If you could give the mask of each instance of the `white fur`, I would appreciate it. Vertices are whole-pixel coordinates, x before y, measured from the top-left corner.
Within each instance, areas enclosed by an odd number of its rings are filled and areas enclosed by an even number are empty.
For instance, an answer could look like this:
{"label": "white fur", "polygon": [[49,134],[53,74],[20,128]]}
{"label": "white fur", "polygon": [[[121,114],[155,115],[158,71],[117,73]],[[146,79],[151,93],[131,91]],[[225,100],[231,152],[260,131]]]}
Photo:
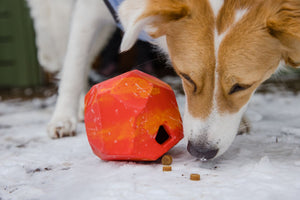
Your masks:
{"label": "white fur", "polygon": [[34,20],[34,26],[36,34],[36,43],[38,50],[38,58],[39,62],[46,70],[51,72],[55,72],[59,71],[62,67],[66,51],[69,32],[72,14],[76,0],[35,0],[27,0],[31,15]]}
{"label": "white fur", "polygon": [[[220,36],[218,33],[217,28],[215,28],[214,35],[214,47],[216,63],[215,70],[215,74],[214,72],[215,78],[214,88],[213,103],[213,111],[211,112],[217,112],[217,106],[216,97],[218,89],[218,67],[219,63],[218,62],[219,48],[221,44],[221,43],[226,35],[227,32],[223,33]],[[214,10],[216,9],[220,10],[220,7],[224,4],[218,4],[216,8],[214,8]],[[216,2],[215,0],[214,2]]]}
{"label": "white fur", "polygon": [[114,29],[114,22],[103,1],[93,0],[78,0],[74,9],[67,50],[66,57],[65,57],[61,80],[59,88],[59,94],[55,110],[51,120],[48,126],[48,132],[51,137],[59,137],[72,134],[76,129],[78,108],[80,95],[86,87],[88,71],[93,60],[99,51],[106,43],[110,35]]}
{"label": "white fur", "polygon": [[138,38],[138,37],[140,33],[145,27],[147,25],[154,20],[150,17],[139,21],[136,20],[142,15],[146,7],[147,3],[148,0],[138,0],[140,1],[132,0],[127,0],[122,3],[119,7],[119,11],[118,11],[120,19],[125,31],[121,45],[120,51],[122,52],[126,51],[132,47]]}
{"label": "white fur", "polygon": [[245,14],[246,14],[248,10],[246,9],[239,9],[241,10],[237,10],[235,14],[235,18],[234,23],[236,23],[242,19]]}
{"label": "white fur", "polygon": [[128,28],[125,33],[123,37],[123,38],[121,45],[120,50],[122,52],[128,51],[134,45],[138,38],[140,34],[147,24],[149,24],[154,21],[154,17],[148,17],[138,21]]}
{"label": "white fur", "polygon": [[[39,54],[40,62],[53,71],[62,68],[61,81],[59,87],[59,94],[55,110],[47,129],[50,137],[61,137],[65,135],[71,135],[75,132],[78,116],[79,101],[84,95],[83,91],[86,87],[88,71],[92,61],[101,48],[105,45],[114,29],[115,25],[113,18],[107,9],[103,1],[95,0],[49,0],[45,1],[35,0],[28,0],[35,23],[35,27],[37,35],[37,43]],[[61,55],[57,58],[55,53]],[[56,63],[52,60],[60,60]],[[61,6],[66,8],[62,10]]]}
{"label": "white fur", "polygon": [[288,71],[289,70],[286,66],[286,64],[284,60],[281,60],[279,63],[277,68],[273,75],[276,77],[276,76],[281,74],[283,71],[283,73]]}
{"label": "white fur", "polygon": [[[134,44],[138,38],[142,31],[144,35],[145,34],[147,33],[154,32],[156,27],[152,27],[148,25],[156,19],[156,16],[150,17],[148,17],[139,21],[136,20],[142,15],[145,10],[148,0],[138,0],[140,1],[132,0],[126,0],[120,5],[119,10],[119,17],[125,31],[122,41],[120,49],[121,53],[122,52],[129,50]],[[168,55],[168,49],[165,35],[155,39],[153,39],[149,37],[149,42],[159,47],[163,52],[164,53]]]}
{"label": "white fur", "polygon": [[214,72],[215,78],[214,88],[213,103],[213,112],[217,112],[217,102],[216,98],[218,89],[218,83],[219,79],[218,72],[219,63],[218,59],[219,53],[219,49],[222,42],[227,33],[227,31],[223,33],[220,35],[218,35],[217,31],[215,28],[214,41],[215,59],[216,59],[215,74]]}
{"label": "white fur", "polygon": [[215,17],[217,17],[219,12],[222,7],[224,3],[224,0],[209,0],[211,7],[213,11]]}

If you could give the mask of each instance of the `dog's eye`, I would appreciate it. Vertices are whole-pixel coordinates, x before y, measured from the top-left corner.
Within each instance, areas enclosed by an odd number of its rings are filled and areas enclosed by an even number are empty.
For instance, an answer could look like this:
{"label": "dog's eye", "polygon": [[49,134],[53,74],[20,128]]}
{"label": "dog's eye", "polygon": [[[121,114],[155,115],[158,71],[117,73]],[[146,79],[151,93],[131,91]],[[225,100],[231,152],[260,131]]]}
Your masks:
{"label": "dog's eye", "polygon": [[246,85],[234,84],[236,85],[232,85],[234,86],[230,89],[229,94],[230,95],[237,92],[244,90],[245,90],[250,87],[250,85]]}
{"label": "dog's eye", "polygon": [[193,85],[194,89],[193,93],[194,91],[194,94],[197,90],[197,86],[195,82],[191,79],[191,77],[184,73],[180,73],[181,76],[186,80]]}

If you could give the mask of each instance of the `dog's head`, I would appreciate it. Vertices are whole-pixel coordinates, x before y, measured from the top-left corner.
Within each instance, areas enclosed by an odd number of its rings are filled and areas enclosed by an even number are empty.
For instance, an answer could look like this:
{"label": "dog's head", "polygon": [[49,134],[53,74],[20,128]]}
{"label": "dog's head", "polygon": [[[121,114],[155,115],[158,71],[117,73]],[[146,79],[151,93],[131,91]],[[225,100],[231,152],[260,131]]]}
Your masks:
{"label": "dog's head", "polygon": [[186,95],[187,102],[184,118],[184,133],[188,143],[188,150],[194,156],[205,159],[211,159],[224,153],[232,142],[237,132],[243,114],[252,95],[258,86],[275,72],[282,61],[291,66],[300,65],[300,0],[294,0],[209,0],[126,0],[119,9],[120,18],[125,28],[125,33],[121,50],[126,51],[133,45],[141,31],[146,31],[169,56],[175,70],[181,78]]}

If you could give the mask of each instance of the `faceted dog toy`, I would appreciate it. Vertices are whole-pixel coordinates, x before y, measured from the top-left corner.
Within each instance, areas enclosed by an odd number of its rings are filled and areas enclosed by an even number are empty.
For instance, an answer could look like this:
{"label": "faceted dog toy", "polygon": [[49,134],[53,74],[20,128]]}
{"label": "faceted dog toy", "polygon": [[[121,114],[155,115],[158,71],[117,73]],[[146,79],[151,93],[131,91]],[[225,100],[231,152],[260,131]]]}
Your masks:
{"label": "faceted dog toy", "polygon": [[170,86],[158,79],[154,77],[137,70],[133,70],[93,86],[85,98],[85,123],[88,140],[93,151],[97,156],[104,160],[124,160],[147,161],[153,161],[159,158],[183,138],[183,130],[181,118],[174,93]]}

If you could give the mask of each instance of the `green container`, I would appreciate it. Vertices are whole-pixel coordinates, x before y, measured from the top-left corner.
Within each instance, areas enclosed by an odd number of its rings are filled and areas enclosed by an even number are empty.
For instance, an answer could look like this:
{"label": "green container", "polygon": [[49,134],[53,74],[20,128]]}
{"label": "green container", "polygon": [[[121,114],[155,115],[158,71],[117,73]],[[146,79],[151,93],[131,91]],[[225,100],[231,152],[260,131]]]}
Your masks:
{"label": "green container", "polygon": [[37,50],[35,44],[35,36],[31,17],[25,0],[0,0],[0,87],[28,87],[40,85],[42,82],[42,74],[37,59]]}

